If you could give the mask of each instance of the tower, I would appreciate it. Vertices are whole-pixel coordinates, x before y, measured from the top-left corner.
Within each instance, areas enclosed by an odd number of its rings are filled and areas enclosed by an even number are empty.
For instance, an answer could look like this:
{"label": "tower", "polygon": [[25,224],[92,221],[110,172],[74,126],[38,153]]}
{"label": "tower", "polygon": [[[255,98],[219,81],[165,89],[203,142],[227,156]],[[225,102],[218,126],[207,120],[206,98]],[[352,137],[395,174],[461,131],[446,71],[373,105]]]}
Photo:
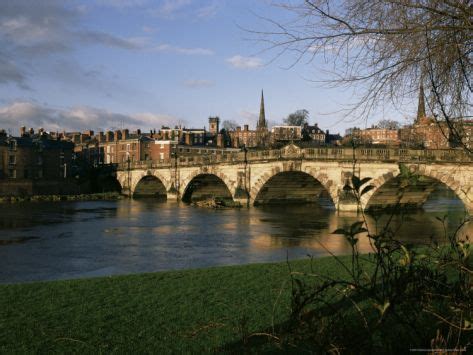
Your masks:
{"label": "tower", "polygon": [[269,143],[269,135],[267,123],[265,116],[264,98],[263,91],[262,89],[261,94],[260,113],[256,129],[256,134],[257,146],[262,147],[266,147]]}
{"label": "tower", "polygon": [[426,117],[425,102],[424,88],[422,82],[420,85],[418,103],[418,108],[416,121],[417,125],[419,123]]}
{"label": "tower", "polygon": [[259,131],[263,130],[267,130],[267,122],[265,116],[264,100],[263,89],[261,92],[261,97],[260,110],[259,119],[257,123],[257,130]]}
{"label": "tower", "polygon": [[219,132],[219,122],[220,120],[218,116],[214,117],[209,117],[209,130],[210,134],[215,135],[217,135]]}

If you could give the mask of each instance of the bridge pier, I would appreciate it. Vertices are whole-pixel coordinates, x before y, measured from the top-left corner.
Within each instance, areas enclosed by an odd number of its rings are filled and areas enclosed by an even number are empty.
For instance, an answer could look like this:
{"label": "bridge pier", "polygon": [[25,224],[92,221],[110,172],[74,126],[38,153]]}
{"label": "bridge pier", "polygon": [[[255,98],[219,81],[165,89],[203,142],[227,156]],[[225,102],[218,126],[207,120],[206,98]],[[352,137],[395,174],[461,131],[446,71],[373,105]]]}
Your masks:
{"label": "bridge pier", "polygon": [[248,207],[250,206],[250,197],[249,192],[242,188],[236,188],[236,190],[233,196],[234,203],[235,202],[237,202],[241,204],[241,206]]}
{"label": "bridge pier", "polygon": [[359,203],[356,198],[351,191],[346,191],[340,190],[338,193],[338,202],[336,203],[336,207],[338,211],[345,212],[358,212],[362,209]]}

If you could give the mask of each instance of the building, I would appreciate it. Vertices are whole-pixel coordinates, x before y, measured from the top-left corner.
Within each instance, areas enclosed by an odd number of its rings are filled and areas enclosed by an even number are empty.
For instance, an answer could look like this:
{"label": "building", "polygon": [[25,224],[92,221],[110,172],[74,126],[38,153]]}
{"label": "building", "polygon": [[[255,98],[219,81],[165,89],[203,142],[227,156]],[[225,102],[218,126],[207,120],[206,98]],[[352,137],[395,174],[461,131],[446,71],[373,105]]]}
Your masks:
{"label": "building", "polygon": [[397,145],[400,143],[398,130],[394,129],[379,128],[375,126],[370,128],[361,130],[355,130],[354,133],[359,140],[362,144],[387,145]]}
{"label": "building", "polygon": [[313,124],[312,126],[307,123],[305,123],[302,129],[302,140],[315,142],[319,144],[323,144],[326,143],[328,132],[329,131],[325,132],[319,128],[317,123]]}
{"label": "building", "polygon": [[236,148],[243,147],[243,146],[251,148],[256,147],[258,143],[257,136],[257,130],[249,130],[249,125],[245,124],[242,131],[241,126],[238,126],[235,131],[229,132],[231,138],[232,146]]}
{"label": "building", "polygon": [[267,120],[265,116],[264,97],[263,90],[261,93],[260,111],[259,116],[256,127],[256,130],[249,130],[249,125],[244,125],[243,131],[240,126],[236,128],[236,130],[229,133],[231,141],[233,147],[237,148],[246,147],[248,148],[265,147],[269,146],[270,140],[270,134],[268,130]]}
{"label": "building", "polygon": [[298,141],[302,140],[303,135],[302,134],[302,126],[274,126],[271,130],[271,138],[272,142],[285,142]]}
{"label": "building", "polygon": [[5,179],[44,179],[53,180],[67,177],[73,164],[73,143],[55,138],[51,138],[48,133],[41,129],[37,135],[31,129],[28,133],[23,128],[20,131],[20,137],[7,137],[4,131],[0,132],[0,153],[1,155],[0,178]]}
{"label": "building", "polygon": [[423,86],[421,83],[419,92],[417,116],[413,125],[408,126],[401,128],[399,135],[400,135],[400,140],[403,146],[414,147],[422,147],[430,149],[443,149],[451,147],[450,136],[450,130],[445,122],[438,122],[435,118],[427,116],[425,106],[425,98]]}

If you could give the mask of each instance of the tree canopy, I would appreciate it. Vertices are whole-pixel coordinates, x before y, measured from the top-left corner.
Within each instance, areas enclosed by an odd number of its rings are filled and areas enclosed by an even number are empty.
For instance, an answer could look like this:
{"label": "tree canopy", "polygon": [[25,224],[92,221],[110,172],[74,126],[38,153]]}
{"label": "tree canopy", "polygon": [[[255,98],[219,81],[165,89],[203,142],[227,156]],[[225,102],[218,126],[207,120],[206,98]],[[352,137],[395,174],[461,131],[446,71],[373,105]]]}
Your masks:
{"label": "tree canopy", "polygon": [[306,109],[300,109],[288,115],[283,121],[286,125],[297,126],[301,126],[305,124],[306,123],[308,123],[309,113]]}

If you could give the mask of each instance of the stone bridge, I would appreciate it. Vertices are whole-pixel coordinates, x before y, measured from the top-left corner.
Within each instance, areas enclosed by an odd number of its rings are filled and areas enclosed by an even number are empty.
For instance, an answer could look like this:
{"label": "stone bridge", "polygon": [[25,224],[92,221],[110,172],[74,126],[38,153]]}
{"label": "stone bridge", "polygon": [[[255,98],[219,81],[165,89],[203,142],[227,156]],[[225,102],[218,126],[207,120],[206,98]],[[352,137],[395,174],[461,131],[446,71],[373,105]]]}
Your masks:
{"label": "stone bridge", "polygon": [[[461,150],[421,150],[365,148],[301,148],[291,144],[281,149],[274,150],[222,153],[217,155],[179,156],[167,161],[148,161],[119,164],[117,172],[117,178],[122,187],[122,192],[131,196],[147,195],[176,200],[190,201],[213,197],[232,199],[246,205],[254,205],[272,203],[305,202],[325,201],[341,211],[356,211],[362,209],[412,205],[420,207],[438,185],[445,185],[462,201],[468,213],[473,214],[473,159]],[[353,173],[361,178],[368,177],[373,179],[366,184],[375,187],[361,197],[360,204],[344,186],[350,183]]]}

